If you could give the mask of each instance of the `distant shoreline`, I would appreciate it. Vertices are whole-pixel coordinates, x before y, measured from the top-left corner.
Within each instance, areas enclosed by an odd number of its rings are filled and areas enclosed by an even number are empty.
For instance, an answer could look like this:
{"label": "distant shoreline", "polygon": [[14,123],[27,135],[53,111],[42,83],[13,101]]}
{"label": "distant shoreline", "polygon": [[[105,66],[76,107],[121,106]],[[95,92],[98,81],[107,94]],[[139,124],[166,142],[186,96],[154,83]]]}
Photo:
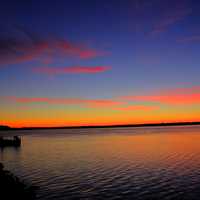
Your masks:
{"label": "distant shoreline", "polygon": [[0,125],[0,131],[10,130],[31,130],[48,129],[81,129],[98,128],[115,128],[138,127],[154,127],[171,126],[185,126],[196,125],[200,125],[200,122],[173,122],[171,123],[155,123],[137,124],[130,124],[112,125],[103,125],[85,126],[68,126],[50,127],[28,127],[14,128],[7,126]]}

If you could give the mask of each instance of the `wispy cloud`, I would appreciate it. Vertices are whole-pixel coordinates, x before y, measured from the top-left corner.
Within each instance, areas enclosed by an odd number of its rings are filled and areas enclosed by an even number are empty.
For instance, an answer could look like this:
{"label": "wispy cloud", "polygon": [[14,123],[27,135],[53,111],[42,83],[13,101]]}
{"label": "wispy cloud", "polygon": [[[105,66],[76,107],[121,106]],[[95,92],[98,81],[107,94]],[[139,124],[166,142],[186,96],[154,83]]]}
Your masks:
{"label": "wispy cloud", "polygon": [[65,74],[88,74],[101,73],[109,70],[112,68],[109,66],[73,66],[69,67],[42,67],[34,68],[33,71],[37,73],[52,75]]}
{"label": "wispy cloud", "polygon": [[39,57],[43,53],[49,49],[49,45],[48,42],[44,41],[30,41],[32,42],[27,41],[23,41],[18,39],[6,38],[0,38],[0,63],[3,64],[11,64],[25,62],[30,61]]}
{"label": "wispy cloud", "polygon": [[[6,96],[8,97],[1,96],[0,99],[7,101],[18,103],[27,104],[43,103],[44,104],[53,104],[76,105],[80,105],[93,108],[104,107],[111,108],[115,110],[124,111],[151,111],[159,109],[160,105],[145,105],[144,102],[149,103],[156,103],[176,106],[183,105],[187,105],[200,104],[200,86],[193,86],[195,87],[183,88],[177,88],[164,90],[151,93],[147,95],[134,95],[122,96],[117,98],[111,99],[94,99],[72,98],[65,98],[43,97],[28,97]],[[138,104],[132,105],[128,104],[131,102],[134,102]]]}
{"label": "wispy cloud", "polygon": [[166,104],[173,105],[185,105],[196,104],[200,104],[200,86],[194,86],[196,87],[184,88],[178,88],[166,90],[164,90],[160,92],[156,92],[152,94],[146,95],[139,95],[141,96],[134,95],[126,96],[122,97],[122,99],[130,101],[151,102]]}
{"label": "wispy cloud", "polygon": [[200,42],[200,35],[191,35],[193,36],[189,36],[180,38],[177,39],[177,42],[184,43],[196,42]]}
{"label": "wispy cloud", "polygon": [[154,25],[151,32],[152,35],[167,31],[170,27],[183,20],[192,12],[191,8],[188,6],[185,0],[174,0],[172,1],[161,2],[164,3],[169,3],[163,7],[161,7],[161,11],[162,11],[160,18]]}
{"label": "wispy cloud", "polygon": [[44,59],[45,62],[47,58],[54,57],[54,58],[58,55],[64,58],[71,57],[76,57],[82,59],[89,59],[94,58],[98,56],[102,56],[107,55],[107,52],[101,51],[95,50],[97,49],[90,48],[83,44],[71,42],[65,39],[61,38],[44,38],[35,34],[22,30],[20,37],[16,35],[12,36],[6,35],[0,35],[0,64],[12,64],[40,60]]}
{"label": "wispy cloud", "polygon": [[96,49],[89,48],[86,46],[82,44],[78,44],[67,41],[63,39],[55,39],[52,41],[50,41],[50,43],[52,46],[52,48],[56,48],[58,51],[64,55],[72,56],[76,56],[82,59],[87,59],[94,58],[99,56],[103,56],[108,54],[108,52],[100,51],[94,50]]}
{"label": "wispy cloud", "polygon": [[128,106],[114,108],[117,110],[124,111],[153,111],[159,109],[159,107],[157,106],[141,105],[130,105]]}
{"label": "wispy cloud", "polygon": [[158,107],[160,106],[142,105],[128,105],[128,102],[123,100],[109,99],[92,99],[72,98],[63,98],[43,97],[22,97],[12,96],[9,96],[5,97],[0,97],[0,99],[2,99],[8,102],[12,102],[21,104],[25,105],[30,104],[37,104],[39,103],[53,105],[70,105],[68,106],[77,105],[82,106],[86,108],[102,108],[111,109],[117,111],[123,111],[121,112],[128,111],[152,111],[160,108]]}
{"label": "wispy cloud", "polygon": [[9,101],[17,103],[27,104],[36,103],[52,104],[56,104],[73,105],[81,105],[89,107],[104,107],[117,106],[125,103],[122,101],[113,100],[109,99],[91,99],[73,98],[62,98],[44,97],[24,97],[10,96],[8,97],[0,97],[3,99],[7,101]]}

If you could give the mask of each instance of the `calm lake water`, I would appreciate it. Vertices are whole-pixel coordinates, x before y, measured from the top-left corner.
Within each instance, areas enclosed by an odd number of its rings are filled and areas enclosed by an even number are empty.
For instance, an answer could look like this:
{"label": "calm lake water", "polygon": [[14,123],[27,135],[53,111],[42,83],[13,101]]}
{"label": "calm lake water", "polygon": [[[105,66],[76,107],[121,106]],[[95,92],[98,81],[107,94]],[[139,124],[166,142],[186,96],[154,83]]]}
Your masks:
{"label": "calm lake water", "polygon": [[89,200],[102,199],[124,199],[158,199],[162,200],[169,199],[186,199],[191,200],[200,198],[200,126],[192,126],[188,127],[171,127],[141,128],[113,128],[105,129],[49,130],[13,131],[0,132],[0,135],[22,135],[22,147],[18,149],[12,148],[6,148],[0,151],[0,162],[3,162],[6,168],[10,170],[28,183],[32,183],[40,187],[38,194],[38,200],[58,200],[85,199]]}

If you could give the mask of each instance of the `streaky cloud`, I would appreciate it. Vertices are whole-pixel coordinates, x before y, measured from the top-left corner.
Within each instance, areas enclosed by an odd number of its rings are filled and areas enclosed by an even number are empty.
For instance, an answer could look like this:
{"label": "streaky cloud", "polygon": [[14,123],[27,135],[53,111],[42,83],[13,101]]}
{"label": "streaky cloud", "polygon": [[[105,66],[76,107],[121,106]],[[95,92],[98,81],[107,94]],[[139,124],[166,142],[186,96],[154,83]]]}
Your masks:
{"label": "streaky cloud", "polygon": [[44,97],[22,97],[12,96],[8,96],[6,97],[1,97],[1,99],[3,99],[6,101],[25,104],[39,103],[50,104],[54,104],[73,105],[81,105],[89,107],[96,107],[94,108],[103,107],[107,107],[120,105],[125,103],[123,101],[119,101],[110,99],[92,99],[74,98],[62,98]]}
{"label": "streaky cloud", "polygon": [[180,43],[189,43],[196,42],[200,42],[200,35],[191,35],[193,36],[181,37],[183,38],[178,38],[176,41]]}
{"label": "streaky cloud", "polygon": [[70,66],[72,67],[68,66],[70,67],[41,67],[33,68],[33,71],[37,73],[51,75],[68,74],[90,74],[101,73],[109,70],[112,68],[109,66]]}
{"label": "streaky cloud", "polygon": [[153,111],[159,109],[159,107],[157,106],[143,105],[130,105],[128,106],[115,108],[116,110],[125,111]]}
{"label": "streaky cloud", "polygon": [[63,58],[74,57],[81,59],[90,59],[95,58],[99,56],[103,56],[107,55],[107,52],[94,49],[87,46],[81,43],[70,42],[70,41],[64,38],[49,37],[45,38],[37,35],[29,31],[23,30],[22,29],[20,37],[18,35],[12,36],[8,34],[0,35],[0,62],[1,66],[6,65],[26,62],[35,61],[44,61],[48,58],[50,60],[57,57],[57,54]]}
{"label": "streaky cloud", "polygon": [[129,101],[133,101],[152,102],[164,104],[175,105],[183,105],[200,104],[200,86],[192,86],[194,87],[184,88],[177,88],[159,91],[160,92],[155,92],[151,94],[145,95],[139,95],[141,96],[135,95],[126,96],[120,97],[123,99]]}
{"label": "streaky cloud", "polygon": [[0,99],[2,99],[5,101],[17,103],[22,104],[37,104],[39,103],[53,105],[78,105],[82,106],[86,108],[102,108],[111,109],[117,111],[153,111],[159,109],[159,107],[158,106],[146,105],[129,105],[128,106],[127,101],[122,100],[110,99],[93,99],[73,98],[65,98],[45,97],[26,97],[8,96],[1,96]]}
{"label": "streaky cloud", "polygon": [[[152,34],[150,35],[155,35],[166,31],[172,26],[179,22],[180,22],[186,18],[187,16],[191,14],[192,10],[189,6],[186,0],[173,0],[173,1],[169,1],[163,2],[164,4],[163,12],[162,13],[159,20],[154,24],[152,29],[150,33]],[[165,5],[165,2],[166,3],[168,4]]]}

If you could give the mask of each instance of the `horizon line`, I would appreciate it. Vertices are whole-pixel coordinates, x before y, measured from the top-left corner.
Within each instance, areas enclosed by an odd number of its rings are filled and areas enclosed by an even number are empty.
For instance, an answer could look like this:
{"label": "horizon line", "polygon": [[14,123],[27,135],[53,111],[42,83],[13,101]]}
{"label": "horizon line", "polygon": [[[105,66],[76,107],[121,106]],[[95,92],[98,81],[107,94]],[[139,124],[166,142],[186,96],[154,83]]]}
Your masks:
{"label": "horizon line", "polygon": [[184,122],[170,122],[152,123],[147,123],[129,124],[122,124],[104,125],[90,125],[72,126],[42,126],[18,127],[13,127],[6,125],[0,125],[0,130],[23,130],[30,129],[28,130],[35,129],[72,129],[89,128],[105,128],[130,127],[140,127],[157,126],[179,126],[196,125],[200,125],[200,121],[186,121]]}

